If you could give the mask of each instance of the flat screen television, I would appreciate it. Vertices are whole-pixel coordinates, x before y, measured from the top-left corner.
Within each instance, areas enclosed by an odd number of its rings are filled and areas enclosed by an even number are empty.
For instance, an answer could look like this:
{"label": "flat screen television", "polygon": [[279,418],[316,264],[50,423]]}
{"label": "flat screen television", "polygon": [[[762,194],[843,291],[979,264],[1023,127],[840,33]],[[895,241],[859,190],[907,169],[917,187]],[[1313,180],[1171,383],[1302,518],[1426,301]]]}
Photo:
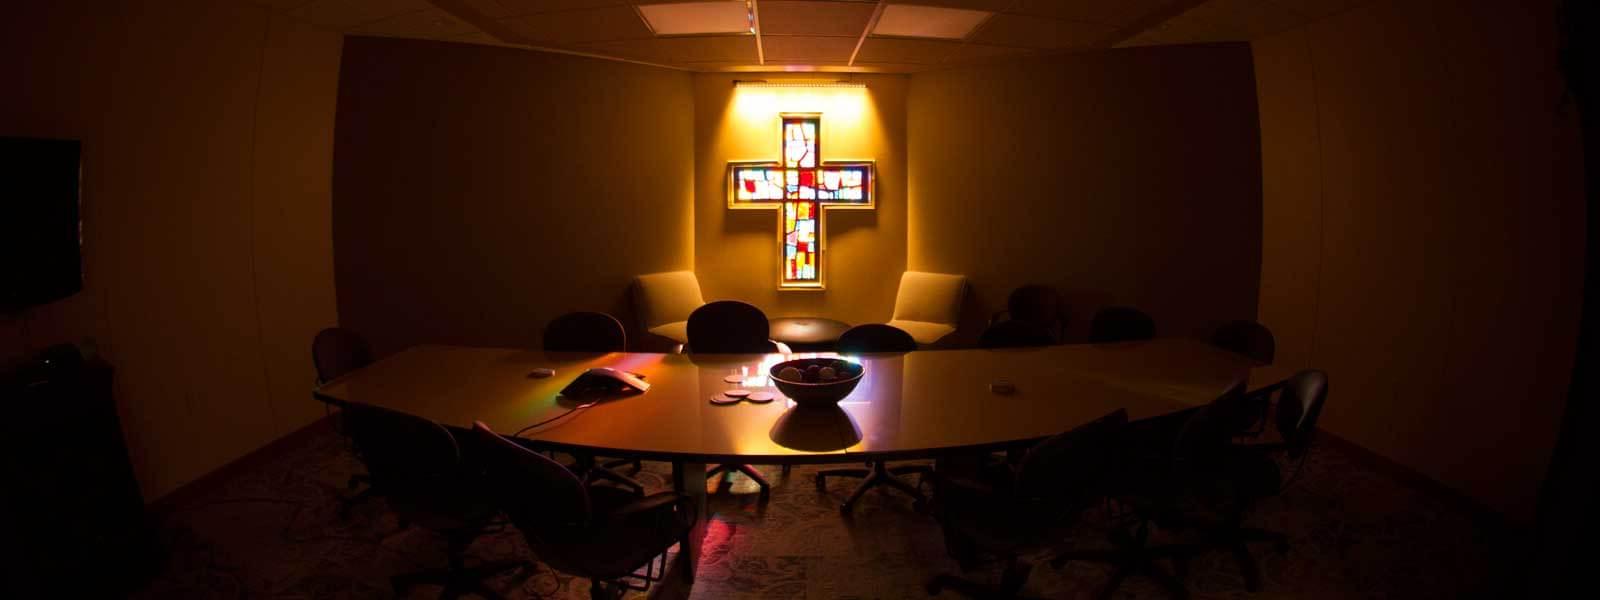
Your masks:
{"label": "flat screen television", "polygon": [[80,143],[75,140],[43,139],[0,136],[0,312],[8,313],[71,296],[82,289],[80,198]]}

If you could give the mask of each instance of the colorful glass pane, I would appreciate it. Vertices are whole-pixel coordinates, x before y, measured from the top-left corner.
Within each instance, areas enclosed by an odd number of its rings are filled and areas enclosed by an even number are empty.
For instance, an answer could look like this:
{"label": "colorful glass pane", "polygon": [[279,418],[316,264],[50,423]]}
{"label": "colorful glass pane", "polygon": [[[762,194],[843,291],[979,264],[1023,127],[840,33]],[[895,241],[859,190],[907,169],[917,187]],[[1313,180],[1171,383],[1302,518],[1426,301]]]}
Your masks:
{"label": "colorful glass pane", "polygon": [[851,163],[827,166],[820,159],[820,119],[812,115],[788,115],[781,118],[782,149],[781,162],[744,166],[735,165],[731,173],[730,206],[736,208],[772,207],[780,210],[780,287],[821,287],[822,214],[825,207],[850,204],[871,205],[871,164]]}

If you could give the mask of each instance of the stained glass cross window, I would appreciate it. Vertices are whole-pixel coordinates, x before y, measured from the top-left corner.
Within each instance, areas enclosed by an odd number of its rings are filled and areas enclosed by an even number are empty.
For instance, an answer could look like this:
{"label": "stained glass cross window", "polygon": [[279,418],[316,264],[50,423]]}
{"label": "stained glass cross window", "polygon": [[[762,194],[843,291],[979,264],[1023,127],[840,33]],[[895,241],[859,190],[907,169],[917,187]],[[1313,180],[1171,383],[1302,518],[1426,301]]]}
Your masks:
{"label": "stained glass cross window", "polygon": [[779,267],[778,288],[783,289],[822,289],[824,285],[824,213],[832,208],[873,209],[874,162],[867,161],[829,162],[820,160],[821,114],[796,114],[781,114],[781,162],[734,162],[729,164],[729,209],[775,209],[778,214],[779,238]]}

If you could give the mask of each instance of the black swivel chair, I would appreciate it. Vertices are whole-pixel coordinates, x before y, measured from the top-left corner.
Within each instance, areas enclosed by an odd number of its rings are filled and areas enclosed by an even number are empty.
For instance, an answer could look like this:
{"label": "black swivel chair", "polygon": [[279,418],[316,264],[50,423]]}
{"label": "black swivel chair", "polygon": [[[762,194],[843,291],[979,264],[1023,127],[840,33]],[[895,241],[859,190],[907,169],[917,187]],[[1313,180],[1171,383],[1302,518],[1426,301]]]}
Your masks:
{"label": "black swivel chair", "polygon": [[978,598],[1013,598],[1025,582],[1031,567],[1018,558],[1027,550],[1057,543],[1065,526],[1070,525],[1081,512],[1103,497],[1105,481],[1116,461],[1128,415],[1122,409],[1087,424],[1052,437],[1028,449],[1017,465],[965,463],[963,470],[951,459],[943,459],[935,476],[934,513],[944,533],[947,550],[966,569],[976,564],[979,554],[997,555],[1006,565],[998,585],[979,584],[950,575],[938,575],[928,582],[926,590],[932,596],[947,588]]}
{"label": "black swivel chair", "polygon": [[1297,473],[1309,451],[1328,390],[1327,376],[1323,371],[1305,370],[1272,385],[1250,392],[1247,400],[1257,412],[1271,405],[1272,422],[1281,441],[1263,443],[1247,441],[1230,446],[1214,475],[1208,479],[1216,484],[1211,493],[1203,496],[1212,500],[1213,513],[1220,515],[1219,521],[1207,528],[1207,547],[1230,550],[1250,592],[1258,591],[1260,586],[1259,567],[1247,547],[1249,543],[1271,542],[1280,553],[1288,550],[1288,539],[1283,533],[1242,526],[1245,516],[1259,500],[1279,494],[1287,484],[1283,468],[1291,466]]}
{"label": "black swivel chair", "polygon": [[640,497],[610,487],[589,485],[562,465],[497,434],[480,422],[474,425],[475,453],[484,467],[490,497],[520,531],[535,556],[555,570],[591,580],[590,596],[594,599],[618,599],[628,590],[646,590],[665,573],[665,552],[695,524],[696,508],[689,497],[671,491]]}
{"label": "black swivel chair", "polygon": [[321,330],[313,339],[312,356],[317,375],[317,385],[323,384],[350,372],[367,366],[373,362],[372,353],[368,344],[360,335],[349,329],[335,327]]}
{"label": "black swivel chair", "polygon": [[[756,354],[778,352],[788,353],[788,349],[770,340],[769,321],[760,309],[747,303],[725,300],[708,303],[693,311],[688,318],[685,351],[694,354]],[[762,499],[770,496],[770,483],[749,464],[718,464],[707,471],[707,479],[720,477],[733,470],[742,473],[757,483]]]}
{"label": "black swivel chair", "polygon": [[850,328],[841,335],[835,346],[839,353],[904,353],[917,351],[917,344],[910,334],[898,328],[885,324],[864,324]]}
{"label": "black swivel chair", "polygon": [[352,401],[343,407],[346,429],[355,444],[356,452],[370,474],[372,486],[380,492],[404,525],[417,525],[442,533],[447,539],[448,566],[391,577],[391,583],[397,597],[416,584],[442,584],[441,598],[454,598],[467,592],[494,599],[500,596],[483,581],[513,568],[526,567],[531,574],[531,564],[526,561],[498,561],[471,568],[465,566],[464,552],[498,514],[494,506],[485,500],[482,475],[464,464],[454,437],[441,425],[413,415]]}
{"label": "black swivel chair", "polygon": [[[373,361],[372,353],[366,340],[352,330],[335,327],[321,330],[314,338],[311,351],[317,378],[316,384],[320,386],[348,373],[370,365]],[[370,498],[374,492],[370,486],[352,495],[340,499],[339,515],[347,518],[354,505]],[[347,481],[347,490],[352,491],[365,484],[370,484],[370,476],[363,474],[354,474]]]}
{"label": "black swivel chair", "polygon": [[547,323],[542,336],[542,347],[546,352],[596,353],[625,352],[627,347],[627,339],[624,327],[616,318],[604,313],[583,311],[564,314]]}
{"label": "black swivel chair", "polygon": [[[543,350],[550,352],[593,353],[625,352],[627,345],[626,331],[620,321],[608,314],[596,312],[572,312],[558,317],[547,324],[542,337]],[[628,488],[638,494],[643,494],[643,486],[632,479],[613,470],[619,467],[630,464],[636,473],[643,468],[640,461],[631,459],[616,459],[589,465],[594,457],[579,457],[580,466],[587,465],[586,472],[592,469],[596,475]]]}
{"label": "black swivel chair", "polygon": [[1212,345],[1246,357],[1263,365],[1271,364],[1275,356],[1275,339],[1270,330],[1263,325],[1254,321],[1240,320],[1226,323],[1217,329],[1209,341]]}
{"label": "black swivel chair", "polygon": [[[884,461],[869,461],[866,468],[821,469],[815,476],[815,483],[819,492],[825,491],[827,477],[849,477],[863,479],[840,507],[842,513],[849,514],[856,502],[869,490],[880,485],[886,485],[910,495],[919,510],[925,503],[925,499],[918,487],[900,480],[898,476],[912,474],[928,475],[933,471],[929,465],[907,465],[889,468]],[[867,324],[853,327],[840,336],[837,347],[840,352],[853,353],[902,353],[915,351],[918,345],[908,332],[884,324]]]}
{"label": "black swivel chair", "polygon": [[1049,346],[1056,342],[1049,330],[1034,322],[1021,320],[1008,320],[995,323],[987,327],[980,337],[978,344],[981,348],[989,349],[1035,347]]}
{"label": "black swivel chair", "polygon": [[990,326],[1007,321],[1022,321],[1031,323],[1048,334],[1052,344],[1061,343],[1065,336],[1066,316],[1066,305],[1059,292],[1052,286],[1037,284],[1028,284],[1015,289],[1008,295],[1007,308],[994,314],[989,321]]}
{"label": "black swivel chair", "polygon": [[1149,535],[1153,524],[1172,531],[1193,528],[1180,507],[1196,489],[1213,485],[1218,465],[1223,464],[1233,437],[1248,430],[1260,420],[1260,402],[1245,393],[1242,381],[1207,405],[1135,422],[1127,428],[1120,462],[1108,483],[1108,495],[1130,510],[1109,534],[1113,549],[1069,550],[1057,554],[1050,562],[1057,568],[1072,560],[1109,563],[1114,567],[1102,595],[1111,596],[1129,574],[1149,576],[1176,598],[1188,598],[1188,591],[1179,579],[1158,566],[1156,561],[1171,558],[1180,569],[1205,547],[1195,544],[1149,545]]}
{"label": "black swivel chair", "polygon": [[1147,340],[1155,338],[1155,325],[1153,319],[1144,312],[1132,307],[1107,307],[1097,311],[1092,319],[1089,337],[1089,343],[1105,343],[1127,341]]}

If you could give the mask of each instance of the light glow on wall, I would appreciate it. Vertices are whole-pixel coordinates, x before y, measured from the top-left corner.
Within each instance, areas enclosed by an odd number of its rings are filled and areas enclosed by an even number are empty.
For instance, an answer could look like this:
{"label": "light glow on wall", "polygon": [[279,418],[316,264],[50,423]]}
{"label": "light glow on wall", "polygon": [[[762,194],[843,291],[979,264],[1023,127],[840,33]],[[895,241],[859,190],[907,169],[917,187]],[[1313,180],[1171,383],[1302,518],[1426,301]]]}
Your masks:
{"label": "light glow on wall", "polygon": [[822,81],[781,80],[772,82],[756,81],[735,82],[734,115],[738,126],[761,130],[770,130],[780,113],[822,113],[828,119],[830,129],[854,128],[860,125],[868,105],[868,90],[864,84],[848,82]]}

